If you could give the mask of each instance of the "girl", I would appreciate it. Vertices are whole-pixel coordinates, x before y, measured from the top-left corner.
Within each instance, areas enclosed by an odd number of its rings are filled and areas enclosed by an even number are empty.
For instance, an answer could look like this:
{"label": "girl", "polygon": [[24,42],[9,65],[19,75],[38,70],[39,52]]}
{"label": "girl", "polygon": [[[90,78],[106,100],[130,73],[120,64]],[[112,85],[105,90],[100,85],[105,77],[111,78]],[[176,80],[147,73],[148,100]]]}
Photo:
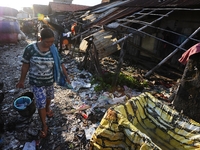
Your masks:
{"label": "girl", "polygon": [[[42,125],[42,129],[39,135],[43,138],[45,138],[47,134],[48,128],[47,124],[46,123],[46,116],[49,117],[53,117],[53,113],[49,106],[51,101],[54,97],[54,89],[53,85],[55,80],[54,79],[54,61],[52,53],[50,51],[50,47],[53,45],[54,41],[54,34],[52,30],[48,28],[44,28],[40,33],[41,37],[40,41],[29,45],[24,50],[22,62],[23,62],[21,70],[21,76],[19,81],[16,86],[18,88],[24,88],[24,83],[28,70],[29,72],[29,83],[31,86],[32,92],[33,92],[36,105]],[[61,67],[64,74],[67,77],[67,72],[61,59]],[[70,82],[68,78],[67,78],[67,82]]]}

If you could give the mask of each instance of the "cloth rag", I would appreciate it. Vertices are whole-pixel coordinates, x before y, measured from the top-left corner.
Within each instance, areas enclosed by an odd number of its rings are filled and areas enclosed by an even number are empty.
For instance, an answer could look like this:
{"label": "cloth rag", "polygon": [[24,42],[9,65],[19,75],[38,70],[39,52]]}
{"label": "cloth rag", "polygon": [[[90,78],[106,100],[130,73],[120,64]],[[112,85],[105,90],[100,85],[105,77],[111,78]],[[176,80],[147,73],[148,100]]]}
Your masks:
{"label": "cloth rag", "polygon": [[186,64],[189,59],[190,56],[200,52],[200,43],[198,43],[196,44],[183,53],[180,59],[179,58],[179,62],[183,64],[184,66]]}

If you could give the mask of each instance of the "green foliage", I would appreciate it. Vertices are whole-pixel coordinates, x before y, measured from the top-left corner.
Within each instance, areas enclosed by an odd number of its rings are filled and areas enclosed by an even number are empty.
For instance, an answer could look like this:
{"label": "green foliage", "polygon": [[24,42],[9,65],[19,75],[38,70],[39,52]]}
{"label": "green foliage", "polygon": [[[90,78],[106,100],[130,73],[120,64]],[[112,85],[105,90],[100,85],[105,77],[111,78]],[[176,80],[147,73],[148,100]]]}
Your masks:
{"label": "green foliage", "polygon": [[91,83],[92,84],[98,83],[97,84],[99,85],[95,86],[94,90],[97,92],[104,90],[110,90],[111,88],[111,83],[108,83],[106,82],[104,77],[94,77]]}
{"label": "green foliage", "polygon": [[[101,77],[94,77],[91,83],[93,84],[97,83],[98,84],[94,89],[96,92],[104,90],[108,90],[108,91],[112,89],[113,80],[114,80],[116,75],[113,73],[108,72],[106,73]],[[122,73],[120,73],[118,77],[117,84],[117,85],[122,86],[126,85],[127,86],[131,88],[136,89],[142,90],[143,88],[148,86],[148,82],[145,80],[142,81],[142,82],[136,79],[131,76],[126,75]]]}

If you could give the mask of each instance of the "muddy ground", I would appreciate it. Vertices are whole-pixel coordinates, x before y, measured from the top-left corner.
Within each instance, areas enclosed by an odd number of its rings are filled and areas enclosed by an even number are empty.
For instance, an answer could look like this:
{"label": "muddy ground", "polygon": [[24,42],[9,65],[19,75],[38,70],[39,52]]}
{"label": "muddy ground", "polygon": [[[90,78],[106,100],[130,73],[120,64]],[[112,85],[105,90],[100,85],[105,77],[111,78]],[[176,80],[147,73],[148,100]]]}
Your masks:
{"label": "muddy ground", "polygon": [[[52,102],[51,106],[54,112],[54,117],[47,120],[49,128],[49,133],[46,139],[40,139],[38,135],[41,126],[37,111],[30,118],[22,117],[13,106],[13,101],[23,93],[29,91],[28,78],[26,81],[25,88],[20,90],[15,88],[15,86],[20,76],[21,61],[20,62],[24,47],[29,43],[33,43],[34,39],[27,39],[26,42],[16,45],[7,45],[0,48],[0,82],[4,85],[1,91],[5,96],[0,105],[0,113],[4,126],[1,132],[1,148],[5,150],[14,149],[23,149],[23,148],[27,142],[35,142],[37,146],[37,149],[47,150],[71,149],[84,150],[89,148],[89,141],[90,137],[86,136],[90,129],[94,129],[98,126],[100,121],[108,107],[105,105],[97,108],[85,118],[79,113],[67,113],[69,111],[84,105],[88,105],[91,106],[96,103],[97,99],[104,92],[95,92],[93,85],[90,85],[92,76],[89,72],[77,69],[77,65],[81,63],[81,57],[73,56],[72,58],[68,52],[63,53],[65,60],[66,67],[70,75],[71,80],[76,81],[82,79],[85,85],[89,85],[88,87],[77,87],[76,90],[66,89],[55,85],[55,98]],[[146,91],[150,92],[165,103],[170,104],[171,100],[171,96],[177,84],[177,79],[171,79],[168,77],[160,76],[157,74],[152,75],[151,79],[144,79],[143,75],[148,71],[135,65],[130,66],[129,64],[124,63],[122,70],[128,72],[140,80],[148,80],[150,86],[149,87],[137,92],[142,92]],[[103,64],[108,68],[114,65],[109,65],[109,62],[117,62],[117,60],[111,57],[103,58]],[[115,95],[117,92],[120,96],[120,91],[115,91]]]}

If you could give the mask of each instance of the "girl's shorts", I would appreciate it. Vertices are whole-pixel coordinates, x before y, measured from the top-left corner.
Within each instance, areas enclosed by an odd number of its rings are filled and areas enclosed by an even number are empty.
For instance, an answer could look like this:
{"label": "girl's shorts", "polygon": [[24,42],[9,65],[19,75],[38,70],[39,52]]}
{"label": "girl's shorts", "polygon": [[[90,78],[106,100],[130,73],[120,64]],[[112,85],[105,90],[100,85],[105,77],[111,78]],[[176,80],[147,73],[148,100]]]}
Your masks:
{"label": "girl's shorts", "polygon": [[40,109],[46,108],[46,100],[50,100],[54,99],[54,89],[53,85],[51,86],[45,86],[39,87],[32,85],[31,84],[31,89],[34,95],[34,97],[36,105],[37,108]]}

